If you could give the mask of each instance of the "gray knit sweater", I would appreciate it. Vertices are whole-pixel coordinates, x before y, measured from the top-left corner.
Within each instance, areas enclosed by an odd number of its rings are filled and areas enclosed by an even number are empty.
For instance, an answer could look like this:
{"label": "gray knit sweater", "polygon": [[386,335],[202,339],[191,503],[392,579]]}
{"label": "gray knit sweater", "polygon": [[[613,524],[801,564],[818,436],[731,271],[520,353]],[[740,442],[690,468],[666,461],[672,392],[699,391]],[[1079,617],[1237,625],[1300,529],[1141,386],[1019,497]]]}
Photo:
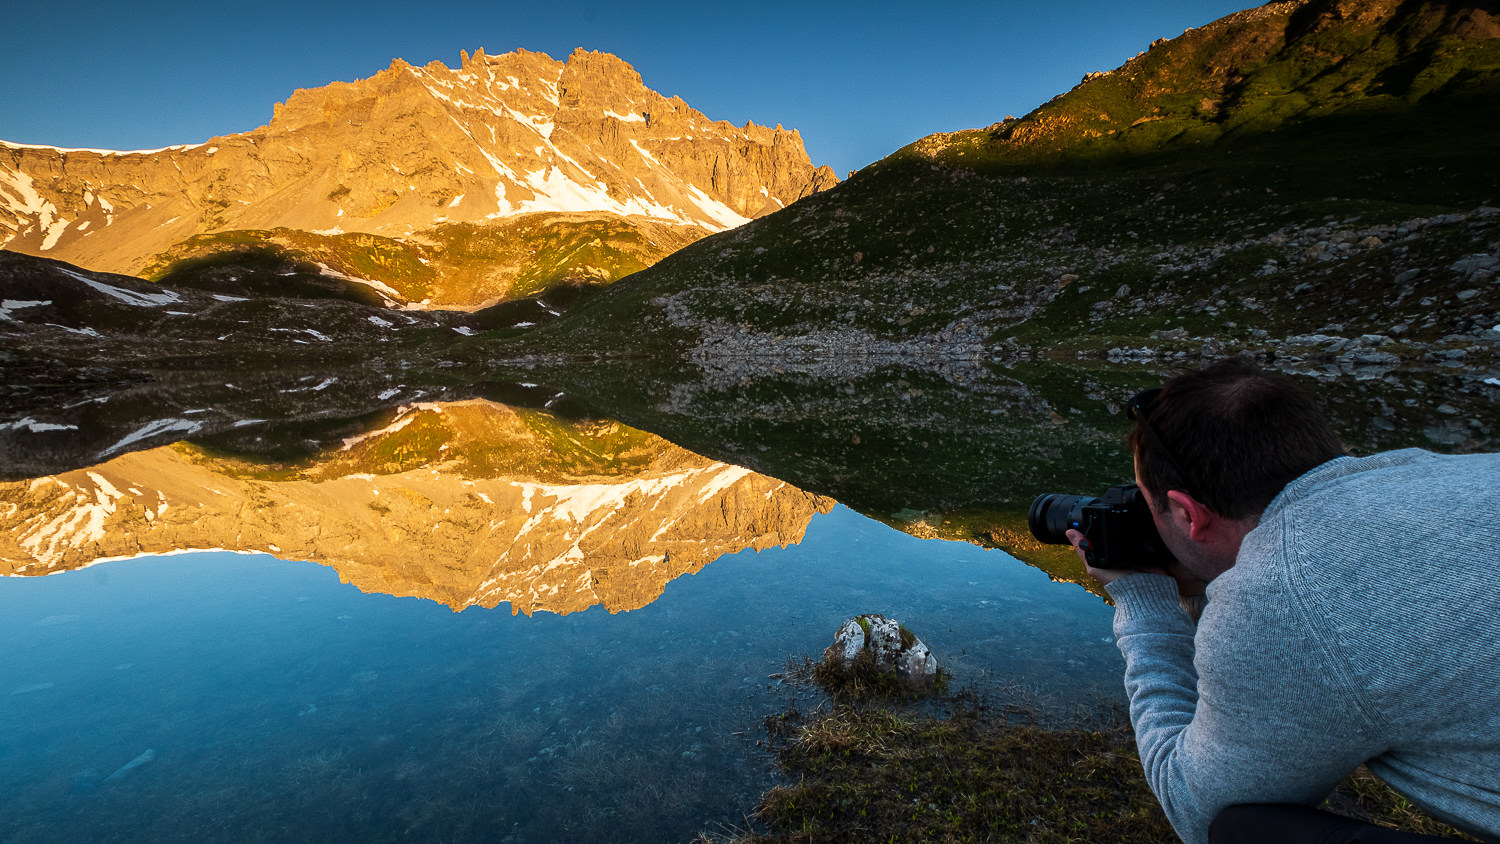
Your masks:
{"label": "gray knit sweater", "polygon": [[1209,584],[1207,605],[1196,628],[1179,604],[1175,581],[1159,575],[1134,573],[1107,586],[1117,605],[1114,627],[1125,662],[1131,716],[1146,776],[1180,837],[1189,844],[1206,841],[1208,824],[1223,807],[1240,803],[1316,803],[1361,762],[1410,799],[1452,824],[1489,840],[1500,841],[1500,506],[1500,455],[1441,456],[1414,449],[1361,458],[1338,458],[1287,485],[1242,544],[1235,566]]}

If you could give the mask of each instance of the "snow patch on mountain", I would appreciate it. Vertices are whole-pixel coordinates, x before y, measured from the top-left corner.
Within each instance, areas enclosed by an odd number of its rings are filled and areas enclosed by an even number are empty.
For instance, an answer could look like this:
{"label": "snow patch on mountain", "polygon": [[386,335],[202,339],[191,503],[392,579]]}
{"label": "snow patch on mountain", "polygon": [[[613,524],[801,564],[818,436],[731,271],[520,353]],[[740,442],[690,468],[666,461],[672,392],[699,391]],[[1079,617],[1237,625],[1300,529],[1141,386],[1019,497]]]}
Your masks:
{"label": "snow patch on mountain", "polygon": [[[43,250],[51,249],[68,226],[68,221],[62,218],[56,206],[38,193],[34,180],[26,173],[8,168],[0,168],[0,201],[4,202],[8,210],[19,219],[34,218],[36,226],[44,232]],[[25,230],[26,226],[16,226],[1,245],[8,243]]]}
{"label": "snow patch on mountain", "polygon": [[168,290],[158,293],[148,293],[130,290],[101,282],[66,267],[57,267],[58,271],[98,291],[130,305],[141,307],[158,307],[182,301],[178,293]]}
{"label": "snow patch on mountain", "polygon": [[78,430],[78,425],[49,423],[40,422],[28,416],[12,423],[0,424],[0,430],[25,430],[35,433],[66,430]]}
{"label": "snow patch on mountain", "polygon": [[164,419],[154,421],[127,435],[113,445],[100,453],[101,459],[113,456],[133,444],[160,435],[181,433],[180,439],[197,432],[203,427],[200,423],[184,419]]}
{"label": "snow patch on mountain", "polygon": [[0,300],[0,320],[15,321],[11,315],[12,311],[29,308],[47,306],[53,303],[49,300],[7,300]]}
{"label": "snow patch on mountain", "polygon": [[8,147],[14,149],[29,149],[50,151],[60,153],[88,153],[105,156],[148,155],[155,155],[167,152],[185,151],[205,147],[207,142],[196,144],[180,144],[155,149],[126,151],[89,148],[67,148],[48,145],[27,144],[0,140],[0,147]]}

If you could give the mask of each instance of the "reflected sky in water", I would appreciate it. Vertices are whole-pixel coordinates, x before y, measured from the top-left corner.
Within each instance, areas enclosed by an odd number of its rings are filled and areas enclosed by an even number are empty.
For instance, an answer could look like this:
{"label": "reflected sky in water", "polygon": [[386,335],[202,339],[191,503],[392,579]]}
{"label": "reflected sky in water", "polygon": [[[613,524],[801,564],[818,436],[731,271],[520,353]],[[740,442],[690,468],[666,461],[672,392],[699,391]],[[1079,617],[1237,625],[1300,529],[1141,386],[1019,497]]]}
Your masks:
{"label": "reflected sky in water", "polygon": [[640,609],[610,615],[601,606],[568,615],[512,616],[507,608],[453,611],[433,601],[362,593],[324,566],[223,553],[141,558],[43,577],[0,579],[0,631],[12,645],[0,668],[0,790],[7,795],[0,838],[9,841],[160,839],[193,840],[686,840],[719,824],[740,825],[772,778],[760,739],[762,719],[787,704],[789,692],[774,677],[793,655],[821,653],[844,617],[874,611],[903,620],[965,684],[1062,714],[1122,701],[1120,659],[1110,636],[1111,610],[1096,597],[995,551],[955,542],[915,539],[839,507],[813,518],[801,545],[736,553],[667,584],[663,597]]}

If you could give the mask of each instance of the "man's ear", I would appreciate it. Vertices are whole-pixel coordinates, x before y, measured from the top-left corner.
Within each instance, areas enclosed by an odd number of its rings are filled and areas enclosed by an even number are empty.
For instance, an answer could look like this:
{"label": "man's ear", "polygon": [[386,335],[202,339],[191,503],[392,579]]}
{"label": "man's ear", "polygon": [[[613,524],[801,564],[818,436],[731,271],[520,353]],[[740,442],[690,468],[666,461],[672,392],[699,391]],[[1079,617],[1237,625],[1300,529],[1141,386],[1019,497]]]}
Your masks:
{"label": "man's ear", "polygon": [[1218,516],[1183,490],[1169,490],[1167,494],[1170,516],[1174,523],[1195,542],[1205,542],[1208,538],[1208,531],[1214,526]]}

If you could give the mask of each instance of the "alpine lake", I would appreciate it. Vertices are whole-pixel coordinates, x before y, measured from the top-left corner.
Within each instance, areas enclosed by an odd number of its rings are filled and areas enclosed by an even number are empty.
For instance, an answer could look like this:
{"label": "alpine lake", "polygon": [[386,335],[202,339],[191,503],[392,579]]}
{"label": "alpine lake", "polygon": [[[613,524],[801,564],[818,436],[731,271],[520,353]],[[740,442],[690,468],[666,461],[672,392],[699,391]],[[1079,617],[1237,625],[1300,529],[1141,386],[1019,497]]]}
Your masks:
{"label": "alpine lake", "polygon": [[[160,372],[152,380],[35,393],[0,419],[0,567],[0,632],[10,644],[0,666],[0,841],[679,841],[740,830],[776,774],[764,746],[766,718],[823,700],[793,669],[806,657],[818,658],[846,617],[873,612],[900,620],[932,649],[952,685],[988,702],[1021,706],[1056,725],[1119,716],[1124,699],[1109,607],[1067,549],[1033,542],[1025,522],[1032,498],[1047,491],[1095,495],[1129,477],[1124,401],[1176,372],[1171,364],[1091,361],[982,361],[940,370],[879,366],[834,379],[812,372],[711,373],[625,361],[518,369],[277,368],[259,373]],[[1494,450],[1500,386],[1456,363],[1406,371],[1306,364],[1288,372],[1316,396],[1354,454],[1413,446],[1440,451]]]}

